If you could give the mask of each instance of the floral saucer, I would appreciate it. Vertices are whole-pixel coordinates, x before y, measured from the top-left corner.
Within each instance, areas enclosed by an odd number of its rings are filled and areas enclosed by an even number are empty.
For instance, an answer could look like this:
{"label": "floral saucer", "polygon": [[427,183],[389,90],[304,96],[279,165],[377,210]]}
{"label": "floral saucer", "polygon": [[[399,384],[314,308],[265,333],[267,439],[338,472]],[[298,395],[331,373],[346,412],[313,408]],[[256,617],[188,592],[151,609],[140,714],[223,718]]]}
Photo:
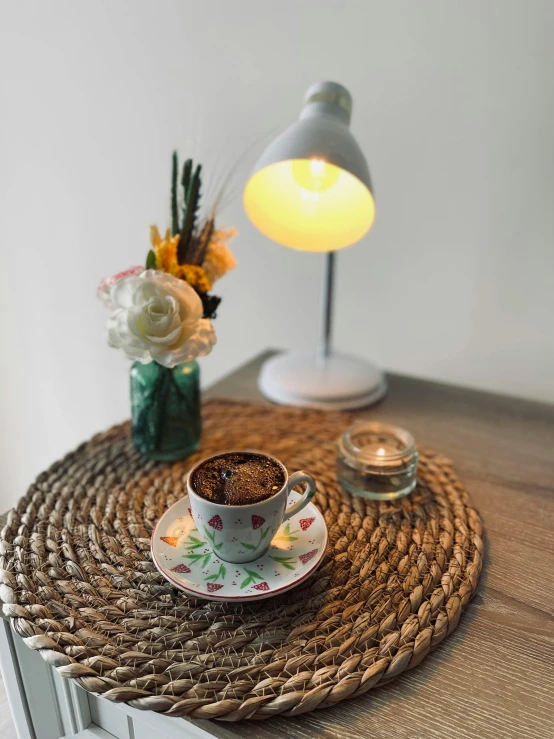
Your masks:
{"label": "floral saucer", "polygon": [[[328,538],[327,528],[322,514],[310,503],[300,512],[282,524],[272,541],[268,550],[262,557],[244,564],[232,564],[219,559],[208,544],[219,530],[218,521],[211,520],[207,522],[215,531],[197,529],[191,514],[188,495],[175,504],[162,516],[152,535],[151,548],[154,563],[164,577],[187,594],[206,599],[225,601],[248,601],[261,600],[286,591],[298,585],[317,569],[325,554]],[[257,529],[264,524],[260,516],[252,516],[252,526]],[[289,505],[300,497],[294,492],[289,495]]]}

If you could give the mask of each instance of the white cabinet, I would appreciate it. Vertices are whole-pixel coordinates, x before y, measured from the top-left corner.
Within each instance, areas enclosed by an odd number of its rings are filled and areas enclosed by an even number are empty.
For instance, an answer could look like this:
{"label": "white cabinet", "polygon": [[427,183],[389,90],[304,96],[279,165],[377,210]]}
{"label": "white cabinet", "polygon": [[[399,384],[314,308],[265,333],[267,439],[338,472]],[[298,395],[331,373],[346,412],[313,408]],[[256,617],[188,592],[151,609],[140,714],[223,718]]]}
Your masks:
{"label": "white cabinet", "polygon": [[116,704],[84,691],[73,682],[60,677],[54,668],[49,667],[36,652],[28,648],[12,630],[7,620],[0,618],[0,664],[10,706],[19,739],[140,739],[211,739],[208,722],[205,729],[186,719],[165,717],[149,711],[139,711],[124,704]]}

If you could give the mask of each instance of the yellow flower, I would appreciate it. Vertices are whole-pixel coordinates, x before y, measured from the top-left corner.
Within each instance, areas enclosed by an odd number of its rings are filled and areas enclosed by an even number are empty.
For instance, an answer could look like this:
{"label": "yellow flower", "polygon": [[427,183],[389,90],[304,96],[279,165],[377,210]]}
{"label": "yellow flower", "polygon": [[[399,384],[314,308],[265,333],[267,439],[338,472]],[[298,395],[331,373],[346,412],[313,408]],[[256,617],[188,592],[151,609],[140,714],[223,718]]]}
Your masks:
{"label": "yellow flower", "polygon": [[162,271],[175,275],[175,269],[178,265],[177,260],[177,248],[179,241],[179,235],[171,236],[169,228],[167,230],[163,240],[160,236],[157,226],[151,226],[150,233],[150,237],[156,260],[156,269]]}
{"label": "yellow flower", "polygon": [[163,239],[156,225],[150,227],[150,237],[155,257],[155,266],[156,270],[162,271],[184,280],[200,293],[208,292],[211,288],[213,283],[227,272],[236,266],[236,261],[225,242],[236,235],[236,229],[215,229],[208,246],[202,266],[194,265],[180,265],[177,260],[177,252],[179,241],[179,235],[172,236],[168,228]]}
{"label": "yellow flower", "polygon": [[219,229],[215,230],[209,245],[208,245],[202,266],[207,277],[211,284],[235,267],[237,263],[232,253],[225,242],[237,235],[236,229],[231,228],[229,229]]}
{"label": "yellow flower", "polygon": [[202,267],[195,265],[177,265],[175,272],[171,273],[177,277],[184,280],[200,293],[204,293],[210,291],[211,285]]}

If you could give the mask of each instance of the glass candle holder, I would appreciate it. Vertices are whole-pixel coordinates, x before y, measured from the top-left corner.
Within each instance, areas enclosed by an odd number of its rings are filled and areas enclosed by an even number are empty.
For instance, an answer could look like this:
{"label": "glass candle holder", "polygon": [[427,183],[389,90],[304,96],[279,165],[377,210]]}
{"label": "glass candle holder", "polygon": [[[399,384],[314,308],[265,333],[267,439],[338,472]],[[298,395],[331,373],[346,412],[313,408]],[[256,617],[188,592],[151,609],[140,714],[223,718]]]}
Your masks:
{"label": "glass candle holder", "polygon": [[409,494],[415,487],[418,456],[413,437],[404,429],[383,423],[361,421],[346,430],[339,439],[337,453],[337,478],[345,490],[354,495],[377,500],[393,500]]}

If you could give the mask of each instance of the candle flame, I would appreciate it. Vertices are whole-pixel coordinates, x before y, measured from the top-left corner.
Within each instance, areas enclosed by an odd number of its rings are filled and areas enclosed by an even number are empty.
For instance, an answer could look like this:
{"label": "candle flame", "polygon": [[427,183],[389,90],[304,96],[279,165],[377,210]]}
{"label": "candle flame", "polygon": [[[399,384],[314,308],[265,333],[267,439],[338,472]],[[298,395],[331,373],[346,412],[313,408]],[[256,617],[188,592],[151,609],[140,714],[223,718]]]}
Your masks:
{"label": "candle flame", "polygon": [[386,452],[386,450],[382,447],[377,450],[377,455],[380,456],[384,456]]}

